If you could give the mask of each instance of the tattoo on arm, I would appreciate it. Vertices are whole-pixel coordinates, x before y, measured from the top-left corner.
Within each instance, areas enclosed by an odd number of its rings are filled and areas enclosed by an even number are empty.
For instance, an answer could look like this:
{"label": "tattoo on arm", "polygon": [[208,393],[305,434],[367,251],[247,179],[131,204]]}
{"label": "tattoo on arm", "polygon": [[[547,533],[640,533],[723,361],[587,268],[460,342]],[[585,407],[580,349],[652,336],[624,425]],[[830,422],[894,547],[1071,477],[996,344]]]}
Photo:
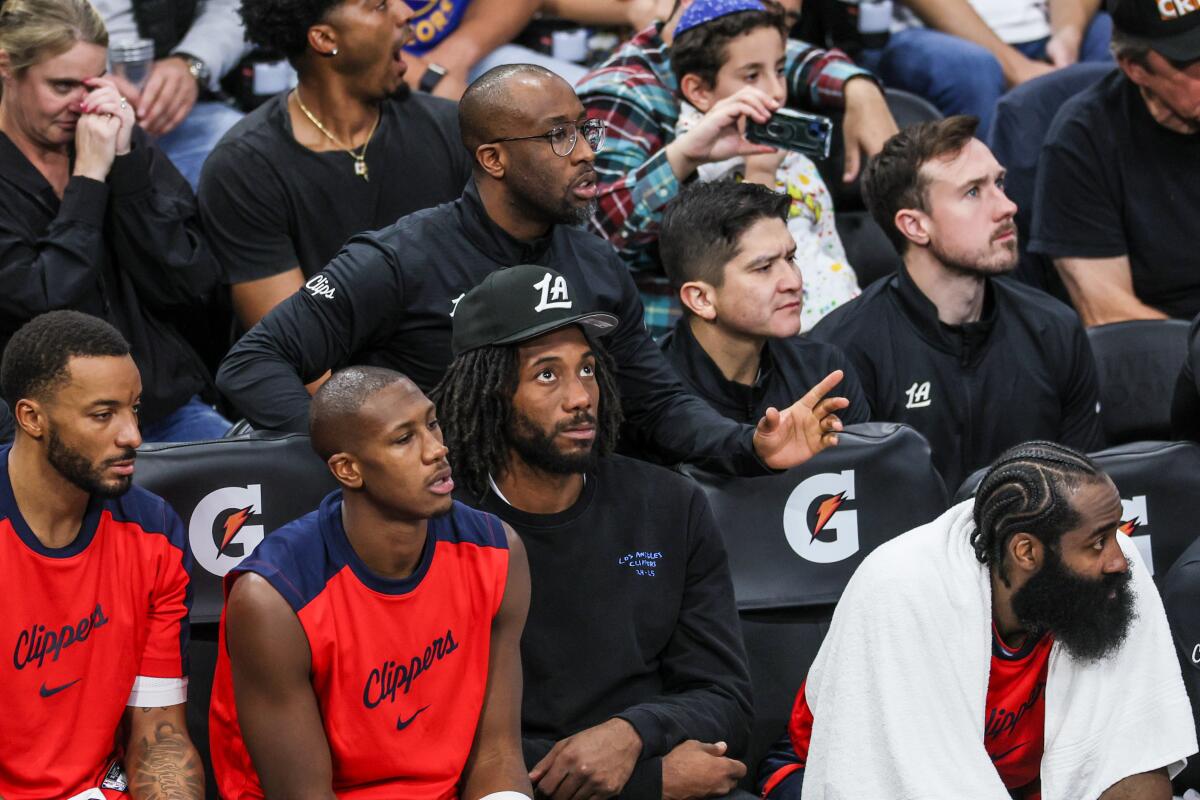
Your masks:
{"label": "tattoo on arm", "polygon": [[[204,772],[198,755],[185,733],[169,722],[161,722],[155,727],[153,741],[145,736],[135,743],[126,760],[130,781],[131,795],[138,800],[200,800],[204,795]],[[144,714],[153,709],[142,708]]]}

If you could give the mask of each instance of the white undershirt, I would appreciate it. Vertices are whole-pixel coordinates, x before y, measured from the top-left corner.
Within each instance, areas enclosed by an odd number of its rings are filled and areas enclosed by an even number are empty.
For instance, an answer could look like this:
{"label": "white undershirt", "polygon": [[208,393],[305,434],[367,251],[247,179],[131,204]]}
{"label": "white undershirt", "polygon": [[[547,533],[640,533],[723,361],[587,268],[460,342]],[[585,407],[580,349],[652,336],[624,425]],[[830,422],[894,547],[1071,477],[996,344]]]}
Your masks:
{"label": "white undershirt", "polygon": [[[1046,0],[968,0],[970,4],[1002,41],[1009,44],[1025,43],[1045,38],[1050,35],[1049,16]],[[924,27],[919,18],[898,0],[895,6],[893,33],[907,28]]]}
{"label": "white undershirt", "polygon": [[[507,505],[511,507],[514,507],[512,503],[506,498],[499,488],[490,472],[488,475],[488,480],[489,486],[495,495]],[[583,486],[586,486],[586,474],[582,474]]]}

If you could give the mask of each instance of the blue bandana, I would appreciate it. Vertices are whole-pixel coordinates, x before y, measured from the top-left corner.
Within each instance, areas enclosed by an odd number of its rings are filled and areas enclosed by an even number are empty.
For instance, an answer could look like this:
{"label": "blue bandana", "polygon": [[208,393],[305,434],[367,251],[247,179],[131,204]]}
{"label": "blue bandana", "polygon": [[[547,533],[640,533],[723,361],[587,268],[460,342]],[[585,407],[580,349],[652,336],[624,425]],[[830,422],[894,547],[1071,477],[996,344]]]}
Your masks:
{"label": "blue bandana", "polygon": [[686,8],[675,31],[675,36],[724,16],[745,11],[766,11],[764,4],[758,0],[694,0],[691,4]]}

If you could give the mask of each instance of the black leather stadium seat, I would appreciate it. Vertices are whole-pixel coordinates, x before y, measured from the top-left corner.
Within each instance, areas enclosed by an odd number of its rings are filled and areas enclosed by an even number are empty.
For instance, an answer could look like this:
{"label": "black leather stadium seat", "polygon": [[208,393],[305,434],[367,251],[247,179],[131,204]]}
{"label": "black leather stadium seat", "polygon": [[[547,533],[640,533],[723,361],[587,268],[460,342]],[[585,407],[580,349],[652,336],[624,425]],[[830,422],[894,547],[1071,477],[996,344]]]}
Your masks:
{"label": "black leather stadium seat", "polygon": [[293,434],[261,434],[251,438],[180,444],[146,444],[139,452],[135,479],[138,484],[164,497],[181,517],[195,563],[192,572],[193,602],[191,618],[194,623],[218,621],[222,604],[221,578],[247,554],[265,534],[314,509],[336,484],[324,463],[310,449],[308,436]]}
{"label": "black leather stadium seat", "polygon": [[[264,535],[313,509],[336,484],[324,463],[312,451],[307,436],[292,434],[254,434],[252,438],[179,444],[147,444],[139,451],[135,480],[139,485],[164,497],[181,517],[194,560],[191,576],[193,592],[188,719],[189,732],[205,764],[207,798],[217,798],[209,751],[207,715],[217,654],[217,625],[223,601],[221,577],[247,555]],[[230,531],[229,541],[221,545]]]}
{"label": "black leather stadium seat", "polygon": [[931,462],[929,445],[921,435],[907,426],[888,423],[869,423],[847,427],[838,446],[800,467],[780,474],[750,478],[732,478],[684,468],[705,490],[720,527],[729,558],[754,689],[755,711],[750,750],[745,756],[750,771],[742,785],[751,789],[756,765],[772,742],[784,732],[794,697],[827,631],[835,602],[864,555],[886,541],[939,515],[946,507],[946,491]]}
{"label": "black leather stadium seat", "polygon": [[[1200,533],[1200,523],[1197,519],[1197,500],[1200,496],[1200,445],[1189,442],[1163,442],[1149,441],[1118,445],[1090,455],[1109,474],[1122,496],[1123,519],[1141,554],[1160,586],[1165,573]],[[956,493],[955,503],[973,495],[986,470],[980,470],[968,477]]]}
{"label": "black leather stadium seat", "polygon": [[868,423],[847,427],[838,445],[799,467],[779,474],[749,478],[712,475],[689,467],[684,470],[704,488],[721,529],[728,553],[739,610],[812,606],[836,602],[850,576],[866,554],[894,536],[933,519],[946,508],[946,491],[930,460],[930,448],[923,436],[907,426],[890,423]]}
{"label": "black leather stadium seat", "polygon": [[1089,328],[1087,332],[1096,363],[1101,397],[1101,415],[1107,444],[1113,445],[1127,442],[1169,438],[1171,427],[1171,404],[1177,379],[1187,354],[1189,322],[1172,320],[1140,320],[1116,323]]}

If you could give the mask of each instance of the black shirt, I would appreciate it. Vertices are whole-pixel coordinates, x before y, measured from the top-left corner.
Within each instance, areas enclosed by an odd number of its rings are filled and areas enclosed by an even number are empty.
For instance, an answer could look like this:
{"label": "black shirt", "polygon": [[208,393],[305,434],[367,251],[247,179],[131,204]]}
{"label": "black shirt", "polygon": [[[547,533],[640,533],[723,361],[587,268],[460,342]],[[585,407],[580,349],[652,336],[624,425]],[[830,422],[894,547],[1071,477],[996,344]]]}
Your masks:
{"label": "black shirt", "polygon": [[604,342],[616,363],[623,410],[631,425],[642,430],[667,457],[679,460],[716,455],[733,459],[745,473],[763,470],[753,450],[753,428],[729,421],[686,392],[644,327],[642,304],[628,270],[606,242],[582,230],[559,225],[534,242],[519,242],[490,220],[472,180],[459,200],[407,216],[382,230],[355,236],[324,270],[313,277],[305,287],[276,307],[235,345],[218,370],[218,385],[254,425],[262,428],[306,432],[310,399],[304,386],[329,370],[355,364],[389,367],[405,374],[427,393],[437,384],[451,361],[451,315],[458,299],[494,270],[521,264],[550,266],[564,275],[581,308],[614,313],[621,322]]}
{"label": "black shirt", "polygon": [[661,799],[661,758],[686,739],[728,743],[731,756],[739,755],[748,743],[751,716],[750,681],[725,550],[708,502],[699,486],[668,470],[619,456],[604,457],[587,477],[580,499],[560,514],[531,514],[517,510],[489,491],[480,507],[509,523],[520,535],[528,554],[532,589],[530,609],[522,640],[524,684],[522,725],[525,756],[530,769],[558,740],[615,717],[626,719],[644,741],[642,755],[621,797]]}
{"label": "black shirt", "polygon": [[1196,245],[1196,216],[1200,203],[1200,135],[1185,135],[1166,129],[1152,118],[1136,86],[1118,70],[1068,101],[1053,120],[1042,152],[1036,187],[1030,251],[1057,258],[1130,258],[1135,296],[1172,317],[1191,319],[1200,311],[1200,249]]}
{"label": "black shirt", "polygon": [[982,320],[961,326],[949,326],[939,321],[936,308],[902,267],[893,277],[873,283],[861,296],[830,313],[809,334],[810,338],[838,344],[855,365],[874,420],[909,424],[930,441],[933,461],[952,495],[964,478],[1012,445],[1035,439],[1053,440],[1086,452],[1102,444],[1097,379],[1090,347],[1078,317],[1070,308],[1042,292],[1006,278],[988,278]]}
{"label": "black shirt", "polygon": [[200,231],[191,187],[162,153],[149,145],[140,131],[135,131],[131,152],[115,159],[105,183],[72,175],[60,200],[43,176],[6,135],[0,133],[0,328],[0,350],[19,327],[41,313],[67,308],[100,317],[116,327],[129,343],[143,383],[141,419],[145,422],[159,421],[209,385],[208,373],[199,357],[170,320],[181,311],[192,311],[202,306],[219,283],[219,269]]}
{"label": "black shirt", "polygon": [[1187,355],[1176,385],[1172,406],[1171,419],[1172,439],[1189,439],[1200,442],[1200,387],[1196,379],[1200,365],[1200,315],[1193,321],[1189,334]]}
{"label": "black shirt", "polygon": [[870,409],[852,364],[836,346],[799,336],[766,340],[760,358],[759,374],[752,386],[728,380],[694,336],[686,316],[677,321],[673,329],[658,341],[660,346],[689,391],[699,396],[722,415],[739,422],[757,424],[770,406],[782,411],[797,401],[831,372],[839,369],[846,372],[842,382],[830,393],[829,397],[844,397],[850,400],[850,406],[837,414],[844,424],[870,421]]}
{"label": "black shirt", "polygon": [[264,278],[299,267],[306,278],[323,268],[352,234],[389,225],[402,216],[458,198],[470,174],[471,160],[458,131],[456,103],[420,93],[385,100],[381,105],[381,118],[366,150],[369,183],[353,173],[354,159],[346,152],[313,152],[294,139],[287,103],[288,93],[276,96],[242,119],[226,134],[205,162],[199,187],[200,208],[205,227],[229,284]]}

